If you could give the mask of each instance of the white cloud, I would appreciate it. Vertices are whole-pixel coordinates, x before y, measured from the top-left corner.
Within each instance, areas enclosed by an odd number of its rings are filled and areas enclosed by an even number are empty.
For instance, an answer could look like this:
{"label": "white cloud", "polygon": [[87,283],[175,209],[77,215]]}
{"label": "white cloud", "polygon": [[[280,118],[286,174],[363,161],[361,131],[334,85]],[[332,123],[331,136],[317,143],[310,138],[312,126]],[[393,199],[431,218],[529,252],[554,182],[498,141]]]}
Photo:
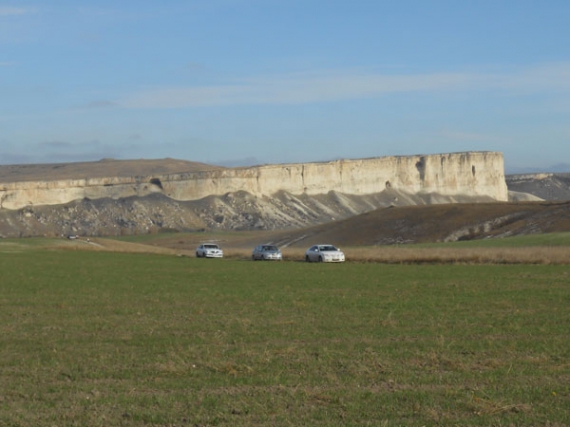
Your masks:
{"label": "white cloud", "polygon": [[501,73],[456,73],[402,74],[398,75],[355,72],[325,72],[243,80],[237,84],[210,86],[157,88],[133,94],[117,102],[119,106],[127,108],[179,108],[205,106],[218,106],[252,104],[302,104],[353,99],[373,98],[392,93],[419,92],[482,91],[493,91],[500,90],[518,93],[548,91],[570,91],[570,63],[563,63],[539,66]]}
{"label": "white cloud", "polygon": [[129,108],[178,108],[198,106],[210,106],[248,104],[301,104],[317,102],[328,102],[342,99],[365,98],[373,97],[392,92],[401,92],[435,90],[444,90],[465,84],[465,76],[458,74],[438,74],[418,76],[358,75],[332,75],[327,73],[323,75],[296,75],[283,77],[246,80],[240,84],[199,87],[162,88],[138,93],[119,101],[119,105]]}
{"label": "white cloud", "polygon": [[5,16],[9,16],[22,15],[30,13],[34,11],[34,9],[17,7],[10,7],[0,6],[0,17]]}

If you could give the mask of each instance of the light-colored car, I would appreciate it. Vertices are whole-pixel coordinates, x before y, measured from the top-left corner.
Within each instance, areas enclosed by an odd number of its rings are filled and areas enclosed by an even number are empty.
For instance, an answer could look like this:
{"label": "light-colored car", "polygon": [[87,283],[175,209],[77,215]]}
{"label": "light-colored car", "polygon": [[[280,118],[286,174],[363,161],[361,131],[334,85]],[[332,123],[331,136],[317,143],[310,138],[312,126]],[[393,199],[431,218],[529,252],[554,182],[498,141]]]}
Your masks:
{"label": "light-colored car", "polygon": [[345,257],[344,253],[334,246],[329,244],[321,244],[310,247],[305,253],[305,261],[310,262],[345,262]]}
{"label": "light-colored car", "polygon": [[266,244],[262,244],[264,245],[259,245],[253,250],[252,255],[252,260],[275,260],[282,261],[282,254],[280,250],[274,245]]}
{"label": "light-colored car", "polygon": [[215,258],[223,258],[223,252],[221,248],[217,244],[213,243],[205,243],[199,245],[196,250],[196,257]]}

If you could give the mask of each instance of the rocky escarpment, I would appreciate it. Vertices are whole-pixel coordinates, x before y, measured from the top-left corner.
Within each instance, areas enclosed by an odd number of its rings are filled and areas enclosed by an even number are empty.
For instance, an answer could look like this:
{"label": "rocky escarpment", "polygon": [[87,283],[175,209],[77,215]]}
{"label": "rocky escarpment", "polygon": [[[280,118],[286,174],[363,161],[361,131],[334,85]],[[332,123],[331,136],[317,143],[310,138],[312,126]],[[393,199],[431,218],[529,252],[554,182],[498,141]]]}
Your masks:
{"label": "rocky escarpment", "polygon": [[461,153],[421,156],[392,157],[305,164],[260,166],[251,168],[206,170],[168,174],[139,175],[135,177],[124,176],[17,182],[1,184],[0,235],[8,237],[46,235],[51,236],[74,234],[91,236],[151,233],[172,230],[183,231],[213,229],[233,230],[298,228],[345,218],[382,207],[428,204],[492,201],[506,201],[507,195],[501,153]]}
{"label": "rocky escarpment", "polygon": [[211,196],[195,201],[175,201],[161,194],[155,194],[143,197],[131,197],[114,200],[109,198],[77,200],[64,205],[29,206],[18,210],[0,210],[0,237],[11,237],[79,235],[84,236],[112,236],[156,233],[174,231],[229,230],[245,230],[256,229],[269,230],[299,228],[346,218],[382,207],[451,202],[478,202],[482,199],[465,196],[452,198],[433,195],[424,196],[408,194],[394,190],[388,190],[379,194],[359,196],[331,192],[321,195],[294,195],[281,191],[272,196],[257,197],[245,192],[228,193],[222,196]]}
{"label": "rocky escarpment", "polygon": [[75,200],[88,199],[143,197],[152,194],[161,194],[177,201],[199,200],[209,196],[216,196],[243,191],[256,197],[272,196],[282,190],[290,194],[314,196],[332,191],[344,194],[360,196],[380,193],[386,190],[395,190],[411,194],[427,195],[485,197],[500,201],[508,200],[507,188],[505,182],[503,157],[501,153],[491,152],[471,152],[420,156],[385,157],[317,163],[256,166],[258,167],[214,170],[174,174],[127,177],[122,176],[0,183],[0,209],[19,209],[29,206],[65,204]]}
{"label": "rocky escarpment", "polygon": [[557,200],[561,201],[570,200],[570,173],[539,173],[535,174],[524,174],[510,175],[506,176],[506,181],[510,194],[512,194],[511,199],[517,200],[519,194],[527,195],[530,194],[536,198],[543,200]]}

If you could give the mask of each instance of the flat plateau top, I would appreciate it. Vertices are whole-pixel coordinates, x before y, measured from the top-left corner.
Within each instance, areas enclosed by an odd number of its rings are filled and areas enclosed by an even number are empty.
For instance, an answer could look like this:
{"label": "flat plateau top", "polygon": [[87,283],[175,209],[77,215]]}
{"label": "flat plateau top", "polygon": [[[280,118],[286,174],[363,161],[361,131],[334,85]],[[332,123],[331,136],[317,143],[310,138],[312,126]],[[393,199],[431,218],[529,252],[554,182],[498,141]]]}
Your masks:
{"label": "flat plateau top", "polygon": [[93,162],[61,163],[51,164],[0,165],[0,182],[45,181],[72,179],[137,176],[160,175],[224,169],[218,166],[195,162],[167,158],[152,160],[141,159],[137,160],[104,160]]}
{"label": "flat plateau top", "polygon": [[[41,164],[0,165],[0,182],[6,183],[28,181],[47,181],[94,178],[125,177],[160,175],[177,174],[226,169],[225,167],[190,161],[166,158],[164,159],[141,159],[125,160],[103,159],[99,161],[89,162]],[[428,157],[437,156],[485,154],[497,154],[493,152],[466,152],[439,154],[417,155],[385,156],[356,159],[343,159],[308,163],[312,164],[333,163],[339,161],[363,161],[375,159],[427,156]],[[293,164],[266,164],[251,167],[283,167]],[[246,169],[250,167],[238,167],[237,169]]]}

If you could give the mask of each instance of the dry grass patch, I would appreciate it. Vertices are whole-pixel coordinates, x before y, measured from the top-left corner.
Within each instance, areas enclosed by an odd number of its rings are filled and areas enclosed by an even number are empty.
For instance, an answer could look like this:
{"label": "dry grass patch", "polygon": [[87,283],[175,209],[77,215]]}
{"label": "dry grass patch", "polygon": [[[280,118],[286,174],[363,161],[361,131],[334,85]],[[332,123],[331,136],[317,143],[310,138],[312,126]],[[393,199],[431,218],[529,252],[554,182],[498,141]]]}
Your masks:
{"label": "dry grass patch", "polygon": [[[341,248],[344,252],[348,262],[369,262],[395,264],[415,263],[422,264],[445,264],[456,263],[479,264],[526,264],[559,265],[570,264],[570,247],[509,247],[495,248],[473,247],[469,248],[447,247],[419,247],[411,245],[409,246],[393,246],[355,247]],[[247,249],[232,248],[223,250],[225,258],[245,260],[251,259],[251,250]],[[293,248],[283,248],[282,252],[284,261],[304,261],[305,249]]]}
{"label": "dry grass patch", "polygon": [[483,264],[570,264],[570,247],[541,247],[475,248],[441,247],[397,247],[389,246],[387,247],[380,247],[350,248],[345,250],[346,258],[351,261],[393,263],[460,263]]}

